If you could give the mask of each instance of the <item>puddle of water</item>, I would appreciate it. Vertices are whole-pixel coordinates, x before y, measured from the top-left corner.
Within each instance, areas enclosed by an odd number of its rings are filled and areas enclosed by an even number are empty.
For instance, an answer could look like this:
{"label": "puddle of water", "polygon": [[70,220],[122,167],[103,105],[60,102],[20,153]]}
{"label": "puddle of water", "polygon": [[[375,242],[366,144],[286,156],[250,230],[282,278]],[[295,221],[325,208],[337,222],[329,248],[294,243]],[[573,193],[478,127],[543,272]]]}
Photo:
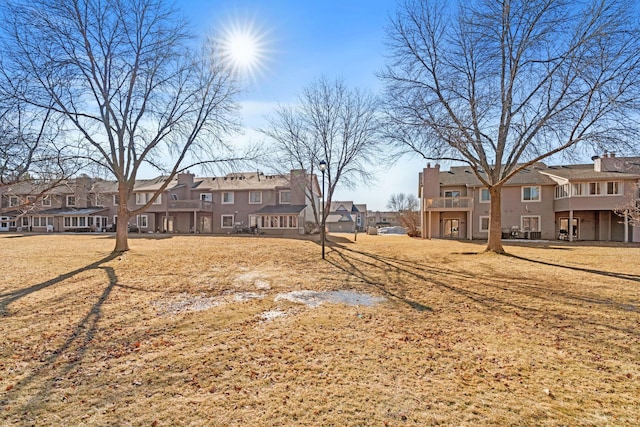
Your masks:
{"label": "puddle of water", "polygon": [[348,290],[330,291],[322,292],[307,290],[302,290],[277,295],[273,301],[285,300],[296,303],[304,304],[311,307],[316,307],[320,305],[324,302],[333,303],[339,303],[356,306],[360,305],[365,306],[372,306],[387,299],[383,297],[378,297],[371,295]]}

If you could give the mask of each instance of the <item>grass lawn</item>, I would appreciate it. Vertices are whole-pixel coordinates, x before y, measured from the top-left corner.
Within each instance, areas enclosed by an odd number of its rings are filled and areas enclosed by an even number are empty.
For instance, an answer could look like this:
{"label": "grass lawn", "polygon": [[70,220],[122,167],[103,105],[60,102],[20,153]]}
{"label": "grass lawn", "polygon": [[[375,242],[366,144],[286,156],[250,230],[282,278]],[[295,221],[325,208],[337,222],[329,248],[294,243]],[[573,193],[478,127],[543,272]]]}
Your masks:
{"label": "grass lawn", "polygon": [[[292,426],[533,425],[640,425],[640,246],[558,242],[521,244],[505,242],[509,257],[482,253],[484,244],[390,236],[334,235],[322,262],[318,242],[302,239],[205,236],[135,237],[130,240],[131,252],[112,257],[112,235],[1,235],[0,243],[0,425]],[[385,299],[372,306],[330,302],[307,304],[286,299],[287,292],[302,291],[351,291]],[[309,303],[319,294],[303,293]]]}

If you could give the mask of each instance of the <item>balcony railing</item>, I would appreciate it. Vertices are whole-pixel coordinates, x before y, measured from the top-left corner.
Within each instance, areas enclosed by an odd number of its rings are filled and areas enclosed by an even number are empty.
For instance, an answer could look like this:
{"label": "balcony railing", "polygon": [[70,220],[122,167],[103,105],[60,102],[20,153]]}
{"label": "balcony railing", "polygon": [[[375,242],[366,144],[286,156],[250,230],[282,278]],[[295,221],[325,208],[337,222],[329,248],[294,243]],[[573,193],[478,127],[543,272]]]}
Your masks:
{"label": "balcony railing", "polygon": [[213,207],[213,203],[201,200],[170,200],[168,203],[168,209],[171,211],[176,211],[187,210],[194,211],[192,210],[201,211],[212,211]]}
{"label": "balcony railing", "polygon": [[433,198],[425,199],[424,210],[450,210],[461,209],[468,210],[473,208],[473,197],[440,197],[438,198]]}

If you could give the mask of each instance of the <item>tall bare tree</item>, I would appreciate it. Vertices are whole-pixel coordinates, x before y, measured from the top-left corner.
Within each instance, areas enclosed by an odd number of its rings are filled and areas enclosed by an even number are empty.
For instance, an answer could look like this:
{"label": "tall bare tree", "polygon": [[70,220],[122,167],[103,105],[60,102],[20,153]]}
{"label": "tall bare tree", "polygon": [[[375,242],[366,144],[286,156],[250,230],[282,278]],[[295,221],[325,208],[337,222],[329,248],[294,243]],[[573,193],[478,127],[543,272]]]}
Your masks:
{"label": "tall bare tree", "polygon": [[636,1],[597,0],[580,2],[557,0],[473,0],[461,2],[456,7],[443,0],[405,0],[388,29],[389,64],[381,76],[386,88],[386,109],[389,126],[388,137],[404,151],[417,153],[425,159],[458,161],[468,164],[482,184],[488,188],[491,198],[489,238],[486,251],[504,252],[501,241],[501,187],[522,169],[557,153],[581,150],[592,151],[623,145],[629,150],[637,144],[637,119],[640,48]]}
{"label": "tall bare tree", "polygon": [[304,169],[312,174],[319,173],[318,165],[323,159],[326,163],[326,171],[325,210],[317,207],[312,197],[310,201],[317,223],[321,224],[326,218],[333,195],[339,185],[352,188],[358,184],[372,179],[371,165],[378,156],[380,144],[380,128],[378,118],[378,102],[376,97],[362,90],[349,88],[342,79],[331,80],[322,76],[301,91],[297,104],[290,106],[279,106],[268,120],[268,125],[260,131],[272,142],[273,156],[272,163],[294,169]]}
{"label": "tall bare tree", "polygon": [[399,193],[391,195],[387,205],[388,209],[399,213],[399,220],[403,227],[407,229],[407,234],[412,237],[419,235],[420,223],[420,214],[419,210],[420,204],[418,198],[412,194]]}
{"label": "tall bare tree", "polygon": [[19,186],[21,191],[26,191],[27,198],[21,199],[17,205],[4,203],[0,207],[0,211],[30,211],[36,206],[35,202],[48,191],[58,186],[81,168],[83,164],[77,157],[77,147],[60,137],[62,132],[59,117],[49,108],[36,108],[21,100],[22,94],[29,90],[29,84],[13,80],[6,72],[0,59],[0,192],[8,196]]}
{"label": "tall bare tree", "polygon": [[[2,53],[6,63],[10,63],[10,73],[37,83],[37,91],[28,93],[24,101],[41,108],[49,107],[64,118],[69,126],[81,137],[85,157],[108,171],[118,181],[119,200],[129,200],[140,169],[144,164],[150,164],[166,175],[165,184],[146,205],[130,210],[125,202],[118,206],[118,222],[126,225],[131,217],[145,210],[164,189],[178,172],[193,165],[228,160],[229,147],[223,143],[223,136],[237,128],[235,96],[237,92],[231,67],[226,66],[214,43],[209,43],[199,52],[191,48],[192,39],[180,14],[164,0],[33,0],[8,2],[4,16],[5,43]],[[127,226],[121,226],[117,230],[115,252],[128,250]],[[171,160],[165,165],[161,159],[168,155]]]}

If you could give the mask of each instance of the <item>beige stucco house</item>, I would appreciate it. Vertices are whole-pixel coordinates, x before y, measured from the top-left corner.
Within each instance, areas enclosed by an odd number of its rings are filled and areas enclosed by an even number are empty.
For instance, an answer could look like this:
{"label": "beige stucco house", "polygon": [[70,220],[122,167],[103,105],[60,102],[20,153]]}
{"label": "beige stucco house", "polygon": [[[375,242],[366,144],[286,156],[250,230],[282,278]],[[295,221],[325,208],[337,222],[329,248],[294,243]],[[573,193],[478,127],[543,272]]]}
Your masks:
{"label": "beige stucco house", "polygon": [[[609,153],[601,157],[595,156],[592,164],[549,166],[539,163],[527,168],[513,177],[503,188],[501,194],[502,238],[582,240],[640,242],[640,228],[631,226],[625,219],[615,214],[615,209],[638,197],[638,183],[640,179],[640,158],[633,157],[621,158]],[[441,171],[437,164],[434,168],[429,165],[419,174],[419,195],[421,202],[422,238],[487,239],[488,235],[490,204],[489,192],[480,182],[469,167],[461,166],[452,167],[447,171]]]}
{"label": "beige stucco house", "polygon": [[[314,222],[310,199],[314,199],[317,204],[320,191],[316,177],[301,170],[294,170],[287,174],[267,175],[261,172],[231,173],[221,177],[207,177],[199,178],[190,173],[180,173],[142,214],[130,219],[129,227],[142,232],[195,233],[233,233],[240,226],[252,227],[261,233],[283,235],[304,233],[306,223]],[[120,203],[116,182],[90,178],[86,176],[64,182],[44,194],[34,195],[39,192],[27,183],[2,188],[2,213],[0,219],[0,231],[107,231],[119,226],[117,219],[117,207]],[[131,199],[127,201],[130,208],[134,209],[147,203],[166,180],[162,176],[154,179],[137,181]]]}

